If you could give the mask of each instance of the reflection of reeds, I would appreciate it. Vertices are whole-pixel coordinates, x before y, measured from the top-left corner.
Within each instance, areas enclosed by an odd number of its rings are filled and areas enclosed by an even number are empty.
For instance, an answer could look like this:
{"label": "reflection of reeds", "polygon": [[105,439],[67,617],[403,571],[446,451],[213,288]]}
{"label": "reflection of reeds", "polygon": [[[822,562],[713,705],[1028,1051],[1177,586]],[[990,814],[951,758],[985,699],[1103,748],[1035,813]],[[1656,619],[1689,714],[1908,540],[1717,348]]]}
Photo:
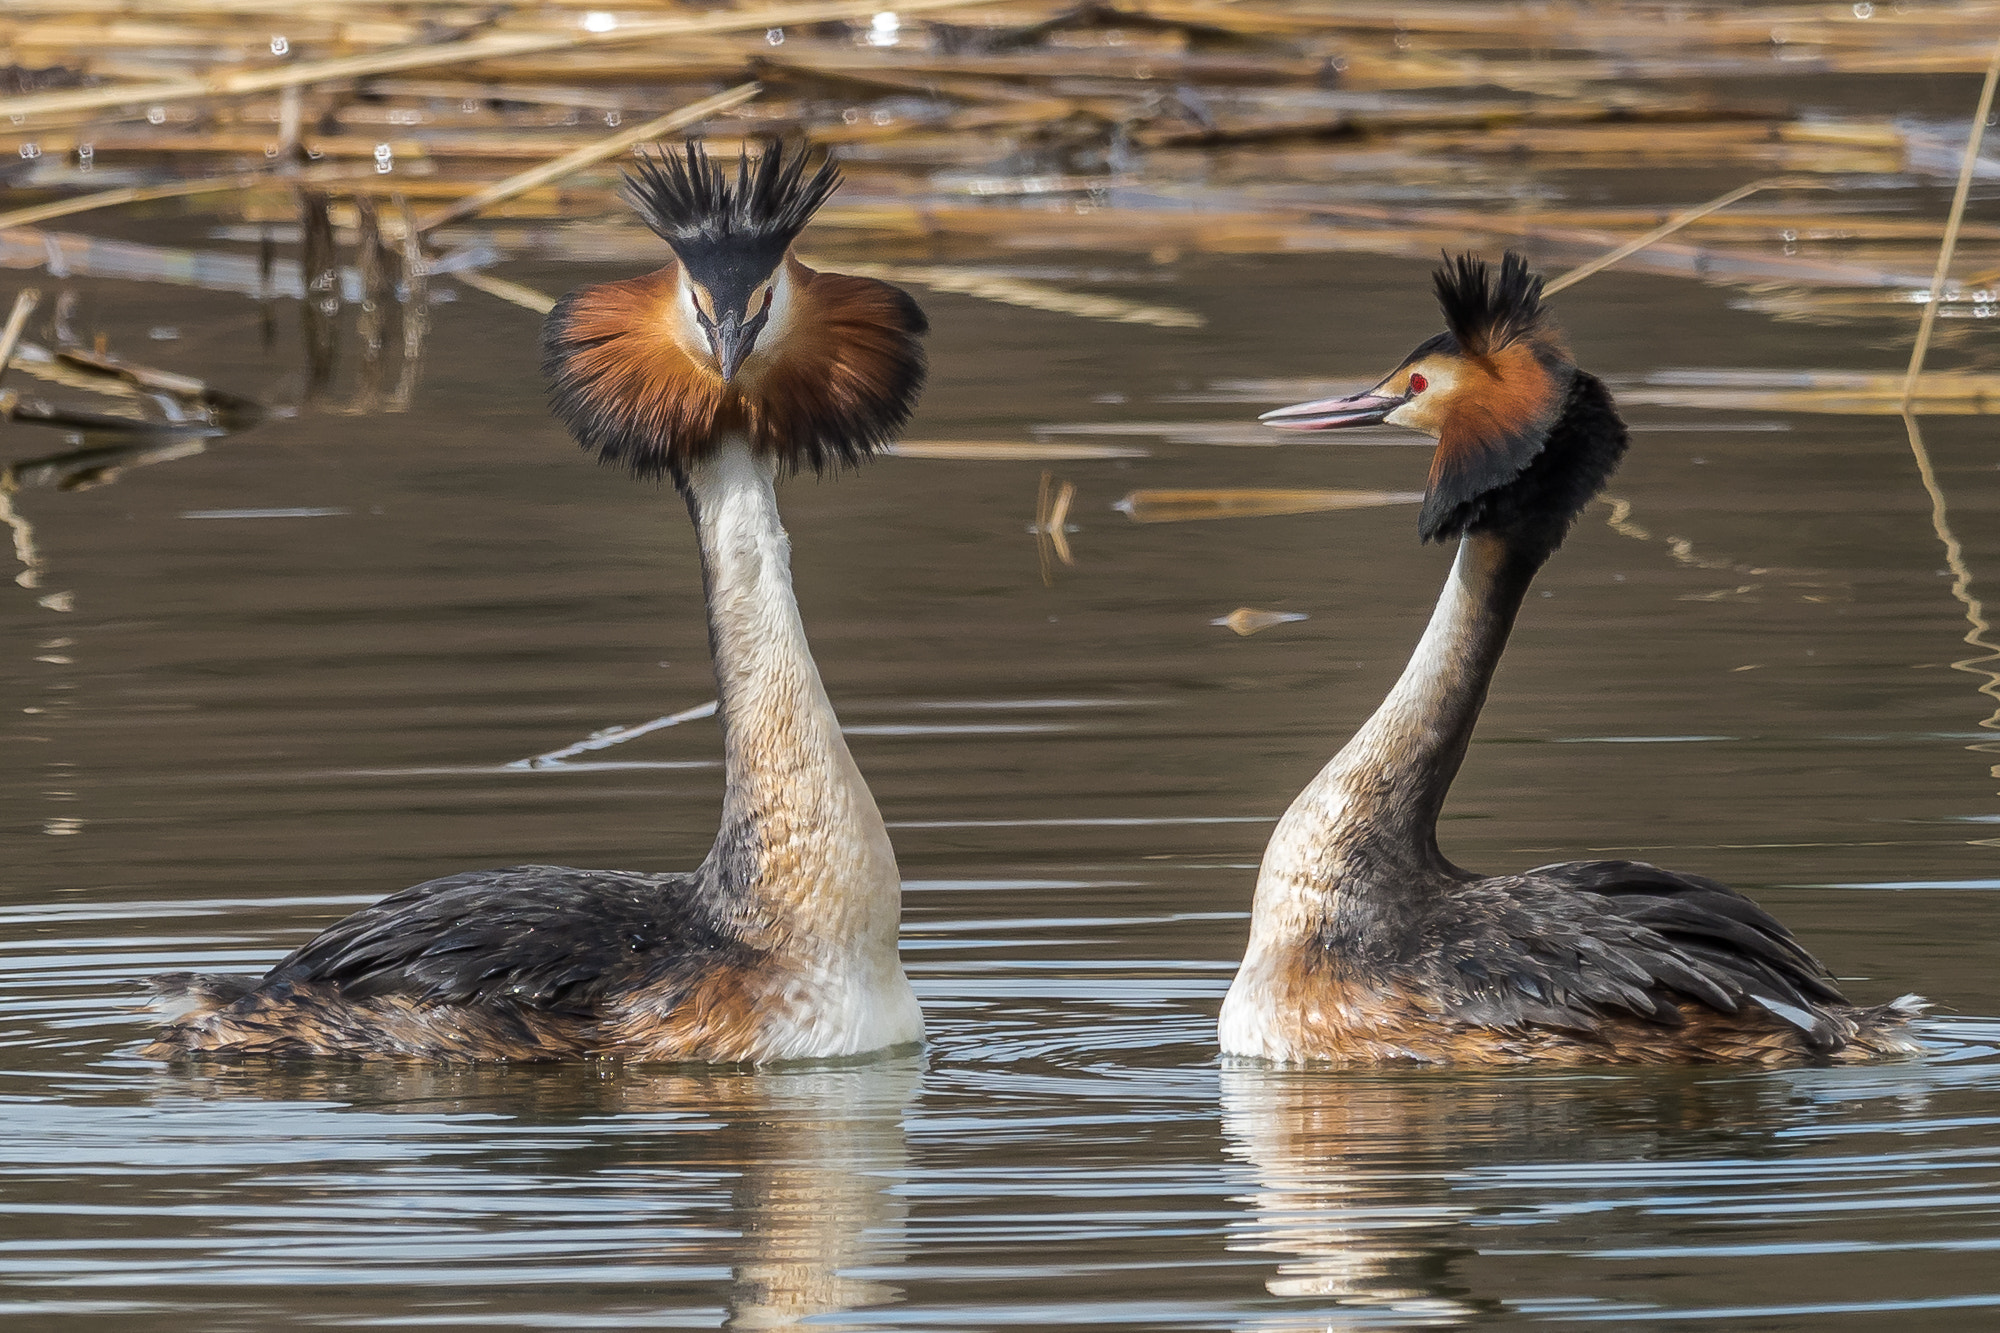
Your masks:
{"label": "reflection of reeds", "polygon": [[306,395],[308,402],[324,396],[333,379],[338,333],[337,319],[341,306],[341,284],[327,194],[316,190],[299,191],[299,209],[302,234],[301,267],[304,295],[301,305],[301,318],[308,365]]}

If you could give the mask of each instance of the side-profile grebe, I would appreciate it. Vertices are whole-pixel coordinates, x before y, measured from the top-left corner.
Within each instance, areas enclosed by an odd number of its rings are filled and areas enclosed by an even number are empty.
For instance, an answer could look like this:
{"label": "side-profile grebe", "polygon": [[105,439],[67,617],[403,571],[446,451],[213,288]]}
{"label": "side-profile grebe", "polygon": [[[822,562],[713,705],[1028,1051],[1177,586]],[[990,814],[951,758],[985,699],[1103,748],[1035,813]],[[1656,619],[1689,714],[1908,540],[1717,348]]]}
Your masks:
{"label": "side-profile grebe", "polygon": [[543,358],[555,411],[586,449],[679,488],[697,529],[726,756],[722,827],[706,860],[688,875],[527,866],[459,874],[411,887],[332,926],[260,978],[175,975],[154,981],[171,1023],[146,1052],[523,1060],[605,1057],[667,1061],[754,1062],[853,1055],[920,1041],[923,1019],[897,955],[901,879],[876,802],[853,762],[811,656],[797,610],[773,483],[777,471],[854,464],[887,443],[910,415],[923,381],[925,316],[905,292],[877,281],[809,270],[790,253],[791,243],[839,182],[831,162],[808,174],[803,150],[741,158],[733,180],[692,143],[682,158],[642,159],[626,195],[677,259],[651,275],[582,289],[562,299],[546,321]]}
{"label": "side-profile grebe", "polygon": [[1603,383],[1577,368],[1541,304],[1542,281],[1512,252],[1497,271],[1467,255],[1446,263],[1435,280],[1448,331],[1423,343],[1370,391],[1266,413],[1270,425],[1309,431],[1394,423],[1438,438],[1418,525],[1424,540],[1458,539],[1457,556],[1434,614],[1406,670],[1379,709],[1285,812],[1266,850],[1257,883],[1249,948],[1220,1013],[1221,1050],[1281,1062],[1480,1064],[1854,1059],[1921,1049],[1905,1029],[1922,1005],[1912,996],[1872,1009],[1849,1005],[1822,965],[1764,910],[1720,883],[1631,861],[1572,862],[1487,878],[1454,866],[1437,848],[1436,823],[1529,583],[1626,452],[1627,432]]}

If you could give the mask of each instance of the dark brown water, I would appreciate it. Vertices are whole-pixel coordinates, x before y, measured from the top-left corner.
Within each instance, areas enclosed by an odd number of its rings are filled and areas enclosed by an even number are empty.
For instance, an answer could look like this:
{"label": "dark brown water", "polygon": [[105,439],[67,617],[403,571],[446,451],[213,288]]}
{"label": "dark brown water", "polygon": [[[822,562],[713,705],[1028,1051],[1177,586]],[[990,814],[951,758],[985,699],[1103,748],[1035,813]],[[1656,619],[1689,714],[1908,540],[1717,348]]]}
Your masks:
{"label": "dark brown water", "polygon": [[[1162,288],[1142,262],[1037,260],[1206,315],[1199,332],[1104,324],[934,294],[935,379],[912,437],[1116,442],[1144,456],[1053,463],[887,460],[839,481],[788,486],[799,594],[824,675],[895,835],[906,879],[906,952],[933,1034],[923,1057],[799,1072],[163,1067],[137,1059],[136,978],[170,968],[261,970],[321,926],[395,888],[450,871],[531,860],[663,870],[694,865],[711,839],[720,788],[714,724],[694,720],[547,772],[506,765],[711,698],[692,536],[674,496],[588,465],[542,411],[530,315],[469,291],[438,309],[424,385],[407,415],[301,414],[95,490],[16,494],[40,583],[0,596],[5,862],[0,871],[0,1312],[14,1328],[615,1328],[676,1327],[1365,1329],[1590,1320],[1761,1329],[1984,1327],[2000,1316],[2000,742],[1967,622],[1908,442],[1894,418],[1631,408],[1636,444],[1607,504],[1593,507],[1533,593],[1443,829],[1452,857],[1491,872],[1583,855],[1637,856],[1735,882],[1777,910],[1865,1001],[1917,989],[1941,1002],[1924,1062],[1792,1072],[1301,1075],[1217,1067],[1212,1020],[1243,942],[1254,867],[1274,816],[1383,694],[1422,626],[1448,555],[1415,544],[1411,507],[1142,527],[1110,507],[1135,487],[1420,487],[1427,453],[1396,433],[1283,441],[1245,426],[1266,405],[1377,374],[1434,327],[1422,264],[1341,257],[1186,262]],[[1892,327],[1779,324],[1724,290],[1610,273],[1559,300],[1584,364],[1617,382],[1676,367],[1895,369]],[[243,297],[79,281],[91,322],[136,356],[155,325],[181,329],[153,359],[268,398],[297,392],[291,306],[270,352]],[[2000,478],[1989,418],[1931,420],[1926,437],[1974,597],[2000,592]],[[1076,484],[1074,565],[1043,585],[1031,526],[1042,467]],[[1309,615],[1246,639],[1209,622],[1242,605]],[[507,273],[552,291],[621,271],[542,263]],[[15,429],[9,457],[61,447]]]}

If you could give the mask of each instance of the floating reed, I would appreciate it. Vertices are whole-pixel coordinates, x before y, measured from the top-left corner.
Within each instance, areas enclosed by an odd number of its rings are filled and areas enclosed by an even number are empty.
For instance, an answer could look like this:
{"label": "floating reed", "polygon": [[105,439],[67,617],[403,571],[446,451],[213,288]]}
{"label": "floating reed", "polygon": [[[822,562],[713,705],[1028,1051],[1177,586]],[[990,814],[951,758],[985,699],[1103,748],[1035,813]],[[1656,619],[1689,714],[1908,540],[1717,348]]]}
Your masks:
{"label": "floating reed", "polygon": [[1211,625],[1228,628],[1241,637],[1247,637],[1280,624],[1301,622],[1310,618],[1304,613],[1276,611],[1245,607],[1240,607],[1228,614],[1210,621]]}
{"label": "floating reed", "polygon": [[1207,489],[1144,489],[1132,491],[1112,506],[1136,523],[1158,523],[1225,518],[1277,516],[1420,503],[1422,493],[1355,490],[1326,490],[1258,488],[1211,488]]}
{"label": "floating reed", "polygon": [[1986,415],[2000,413],[2000,375],[1930,371],[1910,381],[1907,375],[1808,370],[1793,371],[1688,370],[1658,374],[1641,381],[1620,383],[1616,391],[1620,403],[1681,408],[1795,412],[1843,415],[1899,415],[1908,410],[1940,415]]}
{"label": "floating reed", "polygon": [[886,452],[897,457],[949,461],[1069,461],[1140,458],[1148,456],[1148,451],[1142,448],[1084,443],[1024,441],[903,440],[891,445]]}

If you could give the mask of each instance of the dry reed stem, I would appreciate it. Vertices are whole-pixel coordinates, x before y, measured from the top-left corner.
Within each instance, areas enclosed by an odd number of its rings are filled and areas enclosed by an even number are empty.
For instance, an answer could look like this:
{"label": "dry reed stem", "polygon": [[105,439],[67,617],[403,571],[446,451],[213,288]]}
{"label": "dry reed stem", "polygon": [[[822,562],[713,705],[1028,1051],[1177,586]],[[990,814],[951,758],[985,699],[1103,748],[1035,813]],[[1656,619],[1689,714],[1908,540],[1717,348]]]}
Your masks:
{"label": "dry reed stem", "polygon": [[360,178],[360,173],[345,171],[309,174],[297,177],[279,177],[267,170],[152,186],[115,189],[27,207],[0,214],[0,230],[36,224],[56,218],[128,204],[197,194],[226,192],[266,184],[280,184],[289,188],[299,184],[320,184]]}
{"label": "dry reed stem", "polygon": [[762,89],[754,80],[685,106],[493,184],[418,221],[418,230],[423,233],[473,215],[491,205],[505,201],[615,156],[642,140],[654,139],[693,125],[754,98]]}
{"label": "dry reed stem", "polygon": [[1931,339],[1939,303],[1955,248],[1986,123],[2000,79],[2000,42],[1996,44],[1973,119],[1934,273],[1907,371],[1903,410],[1909,412],[1915,388]]}
{"label": "dry reed stem", "polygon": [[1660,226],[1609,251],[1600,257],[1563,274],[1545,286],[1544,294],[1552,295],[1669,236],[1694,222],[1755,193],[1774,188],[1832,188],[1829,183],[1799,177],[1773,177],[1747,184],[1677,216]]}
{"label": "dry reed stem", "polygon": [[915,283],[935,290],[967,295],[1026,308],[1081,317],[1167,328],[1200,328],[1207,322],[1200,314],[1178,308],[1140,303],[1114,297],[1068,291],[1051,285],[965,268],[941,266],[905,266],[843,261],[836,265],[841,272],[892,282]]}

